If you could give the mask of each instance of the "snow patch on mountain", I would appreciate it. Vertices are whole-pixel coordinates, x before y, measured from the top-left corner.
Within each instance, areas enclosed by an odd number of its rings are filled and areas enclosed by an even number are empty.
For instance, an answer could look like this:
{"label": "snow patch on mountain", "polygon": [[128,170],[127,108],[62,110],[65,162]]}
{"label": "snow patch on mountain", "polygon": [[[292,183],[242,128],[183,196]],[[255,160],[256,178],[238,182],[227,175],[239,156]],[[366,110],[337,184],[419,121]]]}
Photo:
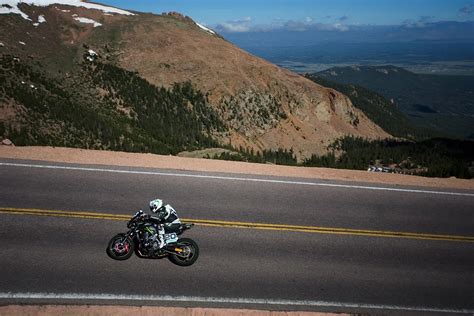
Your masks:
{"label": "snow patch on mountain", "polygon": [[200,23],[195,22],[197,26],[204,30],[205,31],[210,33],[214,35],[217,34],[214,31],[208,28],[203,25],[199,24]]}
{"label": "snow patch on mountain", "polygon": [[26,14],[20,10],[17,6],[17,1],[6,1],[2,0],[0,3],[1,3],[0,8],[0,14],[18,14],[20,15],[26,20],[32,21],[27,14]]}
{"label": "snow patch on mountain", "polygon": [[77,7],[83,7],[89,9],[93,9],[100,10],[106,13],[110,13],[126,15],[135,15],[128,11],[93,3],[83,2],[80,0],[21,0],[0,0],[0,14],[17,14],[21,15],[25,19],[31,21],[29,17],[26,13],[22,12],[18,6],[23,3],[25,4],[37,6],[48,6],[54,4],[65,5]]}
{"label": "snow patch on mountain", "polygon": [[34,24],[32,25],[36,27],[39,26],[39,24],[47,22],[46,21],[46,20],[43,15],[39,15],[38,17],[38,21],[36,23],[32,23]]}
{"label": "snow patch on mountain", "polygon": [[88,50],[88,56],[87,54],[86,59],[91,62],[92,62],[98,58],[98,54],[94,51],[91,49]]}
{"label": "snow patch on mountain", "polygon": [[102,24],[94,20],[88,18],[80,17],[74,17],[74,20],[79,21],[77,22],[88,24],[93,24],[95,28],[96,27],[102,26]]}

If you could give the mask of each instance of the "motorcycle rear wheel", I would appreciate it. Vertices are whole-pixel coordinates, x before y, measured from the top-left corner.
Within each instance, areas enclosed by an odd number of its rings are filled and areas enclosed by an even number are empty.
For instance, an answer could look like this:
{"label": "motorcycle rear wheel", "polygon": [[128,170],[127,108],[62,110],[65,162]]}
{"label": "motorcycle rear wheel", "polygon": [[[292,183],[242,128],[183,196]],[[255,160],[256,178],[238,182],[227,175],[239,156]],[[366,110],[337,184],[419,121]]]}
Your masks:
{"label": "motorcycle rear wheel", "polygon": [[195,263],[198,258],[199,254],[199,248],[196,242],[189,238],[180,238],[177,243],[177,248],[181,248],[184,250],[182,254],[169,254],[169,260],[175,264],[181,266],[189,266]]}
{"label": "motorcycle rear wheel", "polygon": [[134,251],[134,244],[132,240],[123,234],[118,234],[112,238],[109,242],[106,251],[109,257],[115,260],[125,260],[129,259],[132,255]]}

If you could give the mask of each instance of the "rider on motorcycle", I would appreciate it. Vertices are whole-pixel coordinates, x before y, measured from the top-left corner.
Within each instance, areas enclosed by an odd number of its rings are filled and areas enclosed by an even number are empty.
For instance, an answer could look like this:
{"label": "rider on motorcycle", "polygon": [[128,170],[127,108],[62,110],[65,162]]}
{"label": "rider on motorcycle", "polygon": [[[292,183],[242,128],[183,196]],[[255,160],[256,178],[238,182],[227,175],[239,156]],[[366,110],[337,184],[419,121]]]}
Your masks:
{"label": "rider on motorcycle", "polygon": [[159,248],[161,249],[165,245],[164,238],[164,233],[178,233],[181,222],[178,216],[176,211],[168,204],[164,205],[162,199],[153,199],[149,204],[150,210],[157,216],[150,216],[150,219],[157,225],[158,229],[158,238],[160,243]]}

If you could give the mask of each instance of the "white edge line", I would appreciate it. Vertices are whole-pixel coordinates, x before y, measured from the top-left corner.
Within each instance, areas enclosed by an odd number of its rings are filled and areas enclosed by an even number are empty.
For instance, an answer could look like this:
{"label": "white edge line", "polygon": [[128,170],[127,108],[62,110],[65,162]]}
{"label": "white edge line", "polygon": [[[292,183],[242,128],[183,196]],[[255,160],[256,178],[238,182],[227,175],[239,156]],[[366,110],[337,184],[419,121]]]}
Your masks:
{"label": "white edge line", "polygon": [[25,300],[29,299],[34,300],[52,300],[56,299],[63,300],[108,300],[131,301],[165,302],[169,301],[178,302],[209,303],[247,304],[264,305],[302,306],[311,307],[321,307],[365,309],[391,310],[424,312],[447,313],[472,314],[474,310],[462,309],[448,309],[427,307],[399,306],[395,305],[347,303],[324,301],[302,300],[266,299],[240,298],[211,297],[158,295],[128,295],[104,294],[60,293],[62,294],[50,293],[22,293],[0,292],[0,299],[21,300]]}
{"label": "white edge line", "polygon": [[33,168],[56,169],[84,171],[103,172],[132,174],[153,175],[177,177],[185,177],[211,179],[241,181],[273,183],[302,185],[347,188],[373,190],[389,191],[413,193],[418,193],[444,195],[465,196],[474,197],[474,193],[466,193],[456,192],[408,189],[384,187],[380,187],[356,185],[333,184],[329,183],[308,182],[298,181],[279,180],[235,177],[217,176],[193,174],[156,172],[147,171],[127,170],[114,169],[96,168],[79,167],[50,165],[28,164],[12,163],[0,162],[0,166],[8,166]]}

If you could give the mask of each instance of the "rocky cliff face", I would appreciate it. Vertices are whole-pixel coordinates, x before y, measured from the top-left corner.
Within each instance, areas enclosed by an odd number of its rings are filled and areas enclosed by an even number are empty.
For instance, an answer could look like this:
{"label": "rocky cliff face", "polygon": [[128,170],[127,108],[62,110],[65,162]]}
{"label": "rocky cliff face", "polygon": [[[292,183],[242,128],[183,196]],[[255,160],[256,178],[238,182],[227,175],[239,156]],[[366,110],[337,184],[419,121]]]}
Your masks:
{"label": "rocky cliff face", "polygon": [[[134,72],[155,86],[171,87],[175,83],[190,81],[194,87],[201,91],[224,123],[226,128],[214,132],[212,137],[222,144],[230,143],[234,146],[250,147],[255,150],[285,148],[291,148],[299,158],[307,157],[314,153],[325,153],[327,145],[335,139],[344,135],[353,135],[371,138],[382,138],[390,136],[352,105],[349,99],[337,91],[320,86],[305,78],[249,54],[236,47],[214,32],[177,13],[157,15],[108,9],[88,3],[84,8],[80,1],[70,1],[75,5],[53,4],[46,6],[29,5],[24,3],[16,5],[16,1],[11,1],[10,5],[2,10],[9,14],[0,14],[0,27],[2,31],[0,53],[41,61],[46,67],[46,71],[59,78],[71,76],[77,71],[77,64],[83,61],[85,52],[92,49],[101,61]],[[127,104],[121,104],[122,111],[127,111]]]}

